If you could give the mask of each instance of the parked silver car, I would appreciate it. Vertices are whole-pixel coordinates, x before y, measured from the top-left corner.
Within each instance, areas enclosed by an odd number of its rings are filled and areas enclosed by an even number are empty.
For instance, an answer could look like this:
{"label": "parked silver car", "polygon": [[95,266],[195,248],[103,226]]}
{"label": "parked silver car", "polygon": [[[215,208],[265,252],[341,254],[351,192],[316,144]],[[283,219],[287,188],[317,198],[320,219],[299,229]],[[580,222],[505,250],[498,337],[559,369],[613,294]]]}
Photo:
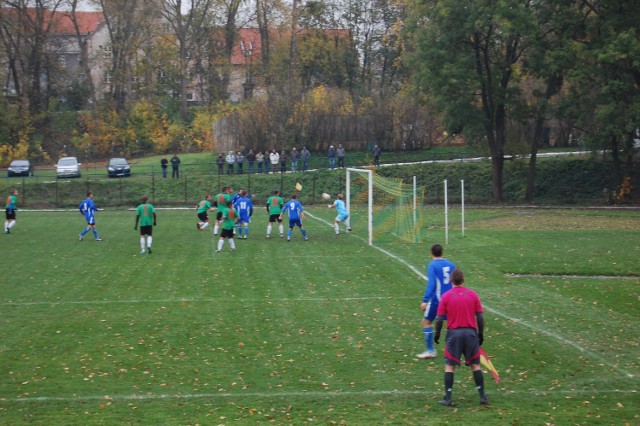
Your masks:
{"label": "parked silver car", "polygon": [[59,159],[56,168],[56,172],[57,178],[81,177],[81,168],[80,170],[81,163],[79,163],[76,157],[64,157]]}

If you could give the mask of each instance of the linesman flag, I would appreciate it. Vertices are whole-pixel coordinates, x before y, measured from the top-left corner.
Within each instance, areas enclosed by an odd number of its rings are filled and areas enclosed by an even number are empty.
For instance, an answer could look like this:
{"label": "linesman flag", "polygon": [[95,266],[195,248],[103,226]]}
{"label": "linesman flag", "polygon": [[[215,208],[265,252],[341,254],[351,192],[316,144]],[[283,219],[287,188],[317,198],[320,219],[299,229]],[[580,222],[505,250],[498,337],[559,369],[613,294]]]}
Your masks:
{"label": "linesman flag", "polygon": [[302,190],[302,186],[298,181],[295,186],[295,187],[297,191],[301,191]]}
{"label": "linesman flag", "polygon": [[498,372],[494,366],[493,365],[490,359],[482,347],[480,347],[480,357],[481,365],[489,371],[493,377],[496,383],[500,383],[501,380],[499,376]]}

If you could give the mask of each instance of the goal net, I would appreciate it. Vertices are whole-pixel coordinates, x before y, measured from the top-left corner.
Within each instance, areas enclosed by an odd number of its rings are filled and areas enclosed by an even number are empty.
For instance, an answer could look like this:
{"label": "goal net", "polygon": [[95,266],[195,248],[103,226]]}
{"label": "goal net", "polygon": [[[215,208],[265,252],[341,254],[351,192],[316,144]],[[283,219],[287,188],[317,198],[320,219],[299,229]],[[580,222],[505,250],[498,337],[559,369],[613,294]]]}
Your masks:
{"label": "goal net", "polygon": [[378,175],[371,170],[348,168],[346,172],[346,200],[347,208],[350,213],[350,223],[352,227],[366,227],[368,234],[368,244],[400,240],[413,243],[424,241],[423,228],[423,216],[421,208],[424,196],[424,189],[417,188],[414,177],[413,182],[408,184],[398,179],[386,178]]}

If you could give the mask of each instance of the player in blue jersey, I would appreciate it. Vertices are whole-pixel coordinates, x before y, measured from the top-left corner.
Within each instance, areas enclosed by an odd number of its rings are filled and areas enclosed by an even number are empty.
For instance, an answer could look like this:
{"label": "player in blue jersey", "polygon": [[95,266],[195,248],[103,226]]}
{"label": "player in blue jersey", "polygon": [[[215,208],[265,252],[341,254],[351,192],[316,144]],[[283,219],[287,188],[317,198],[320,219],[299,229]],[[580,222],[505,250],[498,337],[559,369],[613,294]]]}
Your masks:
{"label": "player in blue jersey", "polygon": [[302,220],[304,219],[304,210],[301,202],[297,199],[297,195],[293,193],[291,200],[285,203],[282,211],[280,214],[279,218],[281,221],[285,211],[289,217],[289,229],[287,235],[287,241],[291,241],[292,231],[295,226],[298,226],[304,238],[304,240],[308,240],[308,235],[302,224]]}
{"label": "player in blue jersey", "polygon": [[246,239],[248,238],[250,218],[251,218],[253,211],[253,202],[245,189],[239,191],[239,197],[232,203],[238,214],[238,219],[236,226],[238,238]]}
{"label": "player in blue jersey", "polygon": [[79,206],[80,213],[84,215],[87,223],[87,225],[83,231],[78,236],[80,241],[82,241],[84,237],[91,229],[96,241],[102,241],[102,238],[100,238],[96,227],[95,212],[100,211],[95,205],[93,199],[93,193],[88,191],[87,197]]}
{"label": "player in blue jersey", "polygon": [[351,228],[349,220],[349,213],[347,210],[346,205],[343,199],[344,198],[343,194],[338,194],[336,199],[333,204],[332,204],[327,207],[332,208],[336,207],[337,215],[334,222],[335,235],[339,235],[339,223],[342,222],[344,223],[347,231],[351,231]]}
{"label": "player in blue jersey", "polygon": [[431,248],[432,261],[427,265],[427,282],[424,295],[421,303],[420,308],[424,313],[422,323],[425,346],[426,350],[416,356],[421,359],[434,358],[437,354],[434,345],[434,337],[433,322],[436,317],[439,303],[443,294],[451,289],[451,274],[457,266],[443,257],[443,247],[439,244],[433,244]]}

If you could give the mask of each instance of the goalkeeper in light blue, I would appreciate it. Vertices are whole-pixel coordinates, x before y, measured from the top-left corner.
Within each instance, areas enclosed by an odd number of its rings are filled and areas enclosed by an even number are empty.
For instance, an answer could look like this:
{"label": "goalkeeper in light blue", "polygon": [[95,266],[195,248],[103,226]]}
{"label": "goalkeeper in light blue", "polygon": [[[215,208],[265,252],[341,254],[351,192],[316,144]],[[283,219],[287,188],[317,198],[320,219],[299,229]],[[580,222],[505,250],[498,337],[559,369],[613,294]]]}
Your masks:
{"label": "goalkeeper in light blue", "polygon": [[302,220],[304,219],[304,211],[301,202],[297,199],[297,195],[293,193],[291,200],[285,203],[282,211],[280,214],[280,220],[282,220],[283,215],[287,212],[289,219],[289,229],[287,233],[287,241],[291,241],[292,232],[294,227],[297,226],[299,227],[303,237],[305,241],[308,240],[308,235],[302,224]]}
{"label": "goalkeeper in light blue", "polygon": [[327,207],[336,209],[337,213],[334,223],[335,234],[338,235],[340,231],[339,227],[339,223],[343,222],[347,231],[351,231],[351,228],[349,218],[349,213],[346,208],[343,194],[338,194],[336,199],[333,204],[332,204]]}

